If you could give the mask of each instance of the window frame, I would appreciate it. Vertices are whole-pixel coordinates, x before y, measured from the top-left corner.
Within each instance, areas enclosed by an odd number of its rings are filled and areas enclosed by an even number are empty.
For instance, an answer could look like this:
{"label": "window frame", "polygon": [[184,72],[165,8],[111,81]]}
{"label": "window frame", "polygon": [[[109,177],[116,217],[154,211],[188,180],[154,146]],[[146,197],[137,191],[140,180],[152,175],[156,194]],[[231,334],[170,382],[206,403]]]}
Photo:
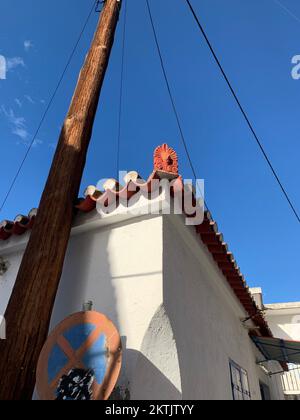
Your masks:
{"label": "window frame", "polygon": [[232,360],[230,358],[229,363],[231,384],[233,400],[251,400],[251,394],[249,382],[248,372]]}

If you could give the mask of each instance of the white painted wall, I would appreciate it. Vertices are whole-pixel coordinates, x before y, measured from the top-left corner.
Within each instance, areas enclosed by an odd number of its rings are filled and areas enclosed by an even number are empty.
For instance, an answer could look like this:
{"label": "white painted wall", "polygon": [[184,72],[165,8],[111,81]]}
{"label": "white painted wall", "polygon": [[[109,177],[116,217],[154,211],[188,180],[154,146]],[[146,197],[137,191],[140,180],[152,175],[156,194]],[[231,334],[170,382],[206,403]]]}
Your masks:
{"label": "white painted wall", "polygon": [[[299,301],[294,303],[286,303],[265,305],[266,313],[266,318],[275,337],[300,342],[300,305]],[[300,367],[290,364],[290,372],[286,373],[282,378],[282,384],[286,395],[297,395],[300,400]]]}
{"label": "white painted wall", "polygon": [[161,305],[154,316],[146,332],[136,366],[136,372],[131,381],[131,395],[133,399],[145,400],[149,399],[149,394],[153,400],[179,400],[182,398],[181,387],[181,375],[178,357],[178,353],[176,341],[168,315],[163,304]]}
{"label": "white painted wall", "polygon": [[9,262],[9,266],[7,271],[4,275],[0,276],[0,315],[4,314],[11,294],[16,276],[18,272],[19,267],[23,253],[23,247],[19,250],[15,248],[1,250],[1,244],[0,247],[0,255]]}
{"label": "white painted wall", "polygon": [[[81,310],[84,302],[92,299],[95,310],[105,313],[116,325],[121,334],[124,350],[123,366],[118,388],[125,395],[129,390],[132,399],[232,399],[229,365],[229,358],[248,371],[253,399],[260,399],[259,378],[271,387],[273,399],[280,399],[282,395],[276,383],[271,381],[256,364],[256,358],[260,356],[250,340],[240,320],[247,316],[206,249],[196,235],[193,227],[186,227],[181,216],[164,216],[133,218],[114,215],[101,220],[96,212],[77,219],[70,242],[51,322],[51,329],[70,314]],[[0,313],[4,313],[25,246],[28,238],[15,238],[0,245],[0,255],[10,260],[11,267],[0,281]]]}
{"label": "white painted wall", "polygon": [[284,339],[296,341],[300,341],[300,303],[298,304],[282,304],[266,305],[266,317],[274,335],[277,337]]}
{"label": "white painted wall", "polygon": [[84,301],[92,300],[94,304],[93,309],[107,315],[116,325],[121,335],[124,349],[124,355],[122,375],[120,385],[125,388],[135,374],[135,365],[145,334],[152,319],[162,302],[162,217],[157,217],[151,219],[123,222],[116,225],[94,230],[74,236],[70,244],[62,279],[58,293],[51,323],[52,328],[69,314],[80,310]]}
{"label": "white painted wall", "polygon": [[[248,371],[252,397],[254,399],[260,399],[259,378],[272,388],[272,382],[269,378],[256,364],[256,356],[257,352],[240,320],[245,318],[245,313],[210,255],[196,234],[194,229],[188,229],[179,217],[170,216],[164,218],[164,304],[171,322],[177,347],[181,375],[182,393],[183,399],[232,399],[230,381],[229,360],[232,360]],[[277,383],[273,393],[273,399],[279,399],[283,397],[281,390],[277,390]]]}
{"label": "white painted wall", "polygon": [[[105,313],[116,325],[121,335],[124,348],[124,357],[121,384],[125,386],[128,381],[134,376],[136,361],[143,342],[144,336],[153,317],[162,303],[162,217],[146,218],[142,220],[136,219],[117,223],[112,226],[101,225],[90,230],[75,229],[70,241],[64,267],[63,273],[54,308],[50,329],[54,328],[59,322],[72,313],[81,311],[84,302],[92,300],[94,304],[93,310]],[[25,247],[26,239],[13,240],[1,245],[6,248],[6,252],[0,251],[0,254],[10,261],[11,267],[0,281],[0,312],[4,314],[21,259],[22,251],[16,253],[8,251],[9,247],[20,247],[20,240]]]}

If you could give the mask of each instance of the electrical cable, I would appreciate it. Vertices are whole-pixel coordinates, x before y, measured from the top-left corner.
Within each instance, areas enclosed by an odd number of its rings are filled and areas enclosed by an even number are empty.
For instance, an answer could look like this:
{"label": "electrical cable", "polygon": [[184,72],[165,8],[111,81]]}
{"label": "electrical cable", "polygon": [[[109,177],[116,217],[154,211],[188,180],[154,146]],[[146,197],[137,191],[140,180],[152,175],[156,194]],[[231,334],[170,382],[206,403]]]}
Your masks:
{"label": "electrical cable", "polygon": [[125,1],[124,10],[124,17],[123,34],[122,49],[121,64],[120,87],[119,105],[118,126],[117,149],[117,179],[116,177],[117,180],[119,176],[120,164],[120,148],[122,119],[122,115],[123,107],[122,108],[123,101],[123,97],[124,75],[124,69],[125,57],[126,35],[127,12],[127,0],[123,0]]}
{"label": "electrical cable", "polygon": [[294,205],[278,175],[273,165],[255,131],[248,117],[246,112],[243,107],[228,78],[209,40],[191,3],[190,0],[185,0],[206,42],[220,70],[234,98],[241,112],[244,117],[249,128],[253,135],[255,140],[265,159],[283,194],[296,218],[300,224],[300,217]]}
{"label": "electrical cable", "polygon": [[297,16],[287,7],[278,0],[272,0],[288,14],[293,18],[300,23],[300,18]]}
{"label": "electrical cable", "polygon": [[172,92],[165,66],[158,38],[156,31],[154,22],[149,2],[150,1],[146,0],[147,7],[149,15],[151,25],[158,53],[163,74],[170,99],[179,130],[181,139],[192,171],[195,181],[198,187],[204,201],[205,206],[208,212],[212,215],[211,211],[209,209],[207,202],[204,198],[203,193],[201,189],[198,184],[198,178],[196,172],[196,170],[189,152],[188,147],[178,113],[175,102]]}
{"label": "electrical cable", "polygon": [[58,91],[61,85],[65,75],[73,58],[84,33],[89,22],[91,16],[95,9],[96,3],[97,5],[97,0],[93,2],[91,10],[88,15],[86,20],[73,48],[65,66],[61,76],[48,103],[48,104],[43,114],[40,122],[30,144],[29,144],[26,152],[13,179],[2,203],[0,208],[0,212],[2,211],[14,187],[23,167],[28,156],[34,144],[42,126],[51,107]]}

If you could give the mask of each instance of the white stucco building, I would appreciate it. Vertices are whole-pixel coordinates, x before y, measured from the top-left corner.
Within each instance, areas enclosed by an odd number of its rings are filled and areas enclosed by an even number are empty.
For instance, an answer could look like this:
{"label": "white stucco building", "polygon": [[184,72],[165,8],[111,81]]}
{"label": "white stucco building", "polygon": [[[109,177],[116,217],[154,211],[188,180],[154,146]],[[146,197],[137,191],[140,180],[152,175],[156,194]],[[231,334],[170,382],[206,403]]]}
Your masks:
{"label": "white stucco building", "polygon": [[[248,334],[271,335],[267,323],[259,312],[233,258],[210,215],[206,212],[203,224],[187,227],[185,214],[162,214],[166,203],[170,201],[167,187],[162,187],[154,200],[143,194],[130,204],[131,212],[122,204],[107,215],[96,210],[97,201],[107,194],[125,195],[111,181],[105,195],[94,189],[89,189],[85,199],[79,205],[79,212],[75,218],[61,281],[52,316],[51,329],[70,314],[80,311],[85,302],[92,301],[94,310],[105,314],[115,323],[122,337],[123,351],[123,364],[117,387],[112,398],[144,399],[148,400],[215,399],[227,400],[236,399],[268,399],[279,400],[284,398],[280,375],[270,376],[266,373],[282,369],[278,362],[270,362],[262,367],[257,363],[264,359]],[[19,218],[13,223],[7,222],[1,224],[0,255],[7,265],[0,278],[0,314],[5,311],[35,216],[33,212],[29,218]],[[155,201],[161,210],[156,214],[142,214],[151,200]],[[170,172],[164,167],[156,169],[151,178],[170,178]],[[140,182],[132,173],[126,184]],[[149,181],[145,184],[140,183],[140,190],[149,190]]]}
{"label": "white stucco building", "polygon": [[[281,303],[264,305],[266,312],[266,318],[274,335],[285,340],[300,341],[300,302],[290,302],[288,303]],[[290,371],[282,376],[282,383],[286,399],[295,399],[300,400],[300,366],[291,364],[289,366]]]}

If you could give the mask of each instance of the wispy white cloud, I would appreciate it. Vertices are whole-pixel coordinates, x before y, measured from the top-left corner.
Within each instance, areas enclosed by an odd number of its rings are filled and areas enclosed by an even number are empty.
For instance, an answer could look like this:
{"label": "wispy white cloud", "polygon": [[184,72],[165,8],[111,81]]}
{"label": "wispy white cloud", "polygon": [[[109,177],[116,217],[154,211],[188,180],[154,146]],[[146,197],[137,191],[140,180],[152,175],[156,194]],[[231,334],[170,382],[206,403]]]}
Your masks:
{"label": "wispy white cloud", "polygon": [[17,98],[15,98],[15,103],[19,106],[17,107],[22,108],[22,102]]}
{"label": "wispy white cloud", "polygon": [[31,97],[30,95],[24,95],[25,98],[29,103],[34,104],[35,104],[35,102]]}
{"label": "wispy white cloud", "polygon": [[1,111],[8,121],[11,127],[11,133],[15,135],[22,139],[24,142],[28,139],[29,135],[26,125],[26,121],[24,117],[20,117],[16,116],[14,112],[11,108],[8,111],[3,104],[1,107]]}
{"label": "wispy white cloud", "polygon": [[7,58],[6,61],[6,65],[7,71],[10,71],[16,68],[17,67],[22,66],[20,67],[25,67],[25,63],[23,59],[24,58],[18,57],[13,57],[11,58]]}
{"label": "wispy white cloud", "polygon": [[24,43],[24,49],[27,53],[32,47],[33,49],[34,45],[32,41],[30,40],[25,40]]}
{"label": "wispy white cloud", "polygon": [[43,144],[43,141],[40,139],[35,139],[33,143],[33,147],[36,147]]}
{"label": "wispy white cloud", "polygon": [[[2,113],[6,118],[11,128],[11,133],[19,138],[22,141],[18,141],[17,144],[22,144],[29,147],[31,141],[30,138],[31,134],[28,130],[26,120],[23,116],[17,116],[12,108],[7,109],[3,104],[0,108],[0,114]],[[36,147],[44,143],[40,138],[36,138],[31,146]]]}
{"label": "wispy white cloud", "polygon": [[24,128],[15,127],[12,129],[12,133],[19,137],[20,138],[24,141],[26,141],[27,140],[29,135],[26,129]]}
{"label": "wispy white cloud", "polygon": [[4,56],[0,55],[0,80],[4,80],[6,79],[7,65],[6,60]]}

